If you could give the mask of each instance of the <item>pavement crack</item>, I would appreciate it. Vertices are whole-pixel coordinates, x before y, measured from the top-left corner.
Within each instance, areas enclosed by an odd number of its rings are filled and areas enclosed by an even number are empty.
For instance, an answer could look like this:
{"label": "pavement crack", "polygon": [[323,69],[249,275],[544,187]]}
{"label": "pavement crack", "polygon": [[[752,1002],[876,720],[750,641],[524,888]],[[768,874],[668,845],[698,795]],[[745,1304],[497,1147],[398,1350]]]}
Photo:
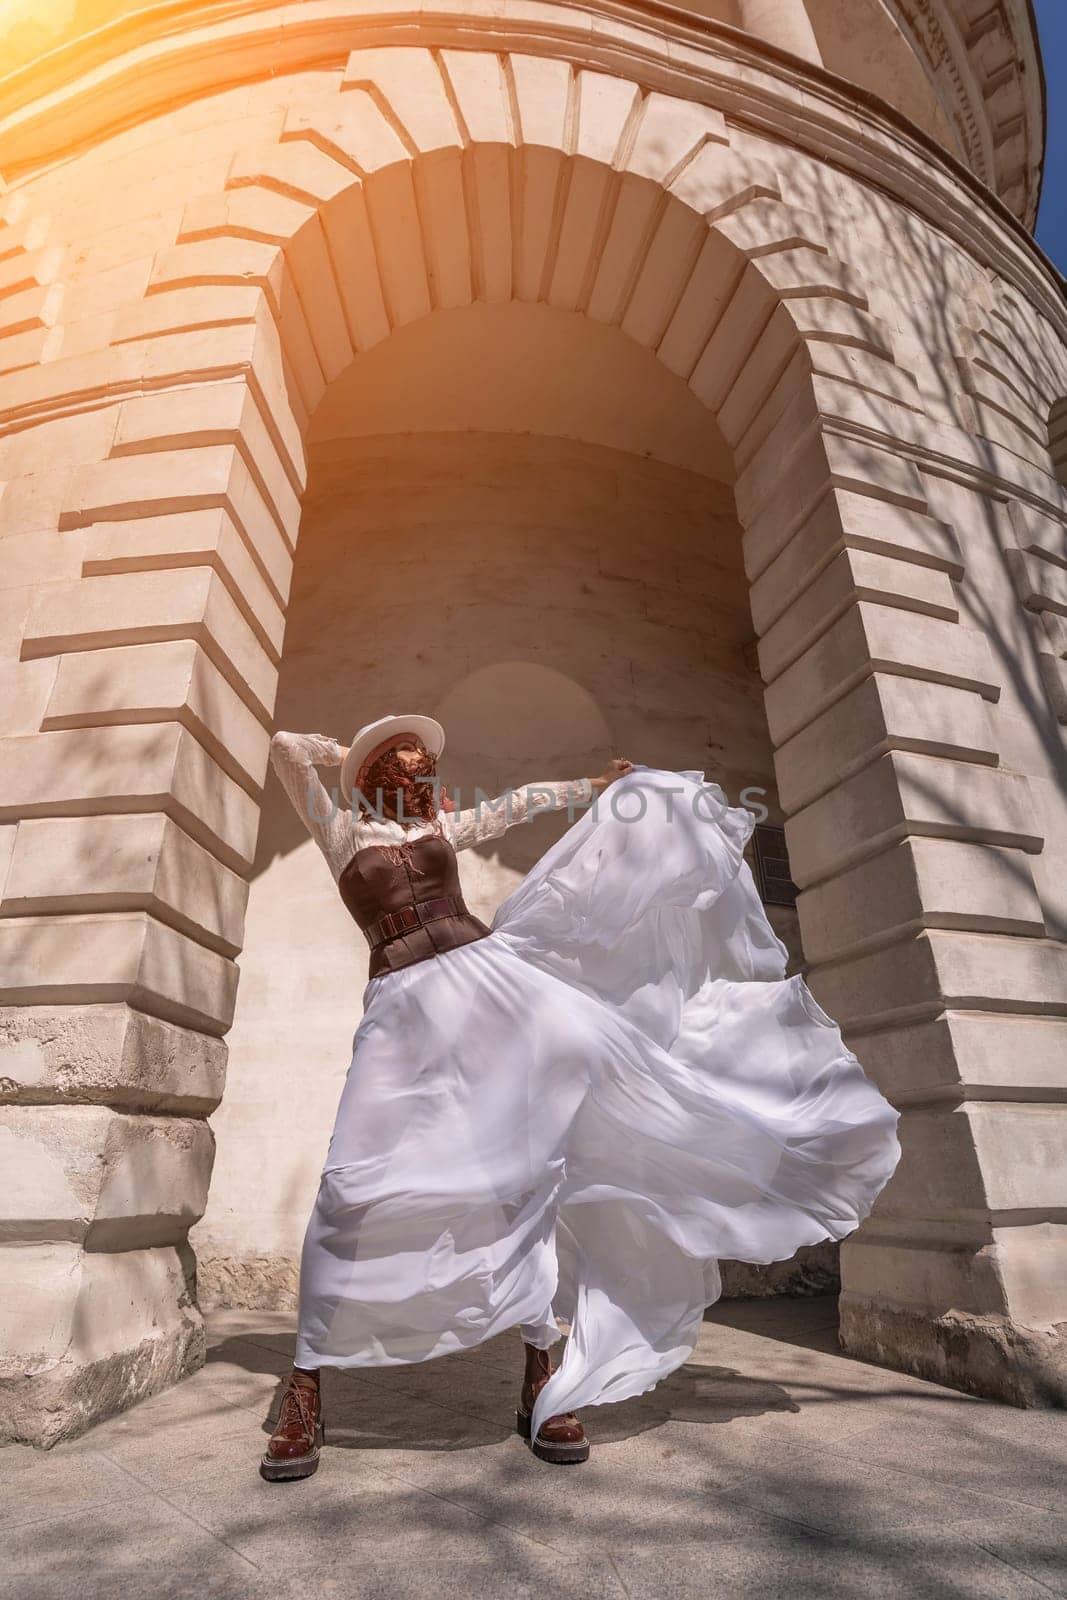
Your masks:
{"label": "pavement crack", "polygon": [[965,1533],[963,1536],[968,1542],[990,1554],[997,1562],[1004,1565],[1030,1581],[1036,1584],[1058,1600],[1062,1600],[1063,1591],[1052,1588],[1030,1572],[1003,1556],[998,1552],[971,1535]]}
{"label": "pavement crack", "polygon": [[146,1483],[121,1462],[103,1450],[99,1453],[119,1470],[123,1472],[141,1488],[168,1506],[215,1542],[227,1548],[254,1571],[258,1573],[263,1571],[262,1567],[248,1557],[227,1539],[209,1527],[196,1517],[172,1500],[163,1492],[154,1485]]}

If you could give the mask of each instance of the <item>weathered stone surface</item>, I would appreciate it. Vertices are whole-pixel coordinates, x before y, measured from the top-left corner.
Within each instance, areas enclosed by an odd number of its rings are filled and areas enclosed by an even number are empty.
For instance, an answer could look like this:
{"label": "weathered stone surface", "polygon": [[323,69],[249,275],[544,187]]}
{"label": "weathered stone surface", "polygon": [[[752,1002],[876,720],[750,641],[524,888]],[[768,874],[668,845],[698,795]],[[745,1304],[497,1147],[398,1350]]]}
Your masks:
{"label": "weathered stone surface", "polygon": [[[258,791],[265,778],[269,756],[269,733],[197,641],[181,639],[74,653],[60,657],[50,683],[50,693],[40,725],[44,730],[169,721],[182,722],[223,772],[243,788]],[[52,657],[40,665],[55,666]]]}
{"label": "weathered stone surface", "polygon": [[214,1149],[212,1134],[203,1119],[172,1116],[127,1115],[101,1105],[0,1105],[0,1145],[4,1153],[5,1188],[0,1204],[0,1242],[8,1245],[70,1240],[90,1250],[121,1250],[181,1242],[191,1226],[203,1212]]}
{"label": "weathered stone surface", "polygon": [[825,879],[905,837],[916,834],[1013,847],[1037,853],[1043,843],[1030,787],[1020,775],[966,761],[946,761],[930,755],[891,751],[788,819],[786,827],[793,877],[803,887]]}
{"label": "weathered stone surface", "polygon": [[866,946],[927,927],[956,928],[1043,936],[1045,927],[1031,872],[1030,858],[1020,851],[951,840],[918,837],[907,839],[799,896],[798,904],[805,951],[809,961],[819,962],[858,951]]}
{"label": "weathered stone surface", "polygon": [[938,618],[861,601],[847,608],[839,620],[769,685],[765,699],[768,722],[776,742],[783,742],[860,680],[876,669],[971,690],[993,701],[1000,695],[1000,678],[985,634]]}
{"label": "weathered stone surface", "polygon": [[1056,1098],[1067,1086],[1067,1018],[949,1011],[933,1020],[868,1034],[861,1025],[850,1032],[849,1041],[869,1074],[895,1105],[984,1096],[1024,1101]]}
{"label": "weathered stone surface", "polygon": [[0,950],[3,954],[0,999],[9,1004],[92,1003],[120,999],[185,1026],[221,1035],[232,1022],[238,972],[232,961],[141,911],[6,918],[0,921]]}
{"label": "weathered stone surface", "polygon": [[62,1006],[7,1006],[0,1008],[0,1101],[101,1103],[122,1109],[193,1116],[209,1114],[221,1098],[225,1074],[227,1046],[221,1039],[174,1024],[119,1002]]}
{"label": "weathered stone surface", "polygon": [[173,722],[53,731],[30,737],[0,740],[0,816],[27,816],[47,814],[88,815],[115,812],[163,810],[204,846],[237,871],[251,864],[258,818],[253,798],[224,773],[190,731]]}
{"label": "weathered stone surface", "polygon": [[[292,1252],[224,1254],[197,1240],[197,1300],[204,1312],[225,1308],[244,1308],[296,1312],[299,1289],[299,1262]],[[840,1288],[839,1245],[832,1240],[802,1248],[791,1260],[764,1265],[721,1260],[722,1299],[767,1299],[777,1296],[821,1295]]]}
{"label": "weathered stone surface", "polygon": [[[170,819],[157,812],[138,815],[28,819],[21,821],[0,911],[7,916],[39,916],[49,913],[142,909],[222,954],[234,956],[239,952],[248,887],[247,881],[217,860]],[[68,860],[80,864],[57,883],[55,861]]]}
{"label": "weathered stone surface", "polygon": [[[888,1303],[881,1288],[876,1297],[865,1297],[857,1291],[844,1292],[840,1299],[840,1337],[843,1349],[855,1357],[886,1365],[906,1362],[908,1371],[968,1393],[997,1398],[1020,1407],[1061,1407],[1067,1404],[1067,1323],[1029,1327],[1001,1314],[951,1309],[934,1314],[927,1306],[894,1306]],[[938,1253],[934,1260],[935,1273],[943,1267],[943,1257]],[[842,1266],[845,1272],[852,1270],[852,1257]]]}
{"label": "weathered stone surface", "polygon": [[1067,968],[1056,943],[1014,938],[998,934],[977,934],[934,929],[881,950],[819,967],[811,974],[811,985],[822,1005],[844,1028],[931,1015],[943,1009],[968,1010],[978,1005],[1008,1012],[1056,1014],[1067,1006]]}
{"label": "weathered stone surface", "polygon": [[0,1265],[7,1291],[0,1301],[0,1439],[49,1447],[80,1434],[93,1423],[155,1393],[203,1366],[206,1352],[202,1319],[193,1298],[188,1254],[170,1246],[122,1252],[84,1251],[76,1243],[0,1245]]}
{"label": "weathered stone surface", "polygon": [[876,671],[780,745],[777,757],[780,801],[789,812],[799,810],[890,750],[903,750],[995,767],[998,754],[995,730],[985,701],[972,691],[890,673]]}

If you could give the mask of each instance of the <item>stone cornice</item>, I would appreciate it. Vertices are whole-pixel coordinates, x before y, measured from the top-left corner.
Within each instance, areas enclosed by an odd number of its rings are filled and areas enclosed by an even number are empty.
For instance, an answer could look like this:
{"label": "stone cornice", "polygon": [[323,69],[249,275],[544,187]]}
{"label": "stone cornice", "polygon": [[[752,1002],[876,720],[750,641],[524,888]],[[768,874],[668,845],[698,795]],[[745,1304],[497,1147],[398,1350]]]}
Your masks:
{"label": "stone cornice", "polygon": [[[1040,192],[1045,126],[1045,89],[1032,0],[869,0],[884,5],[909,41],[955,131],[966,163],[1030,229],[1034,227]],[[208,26],[233,16],[277,8],[275,0],[161,0],[59,44],[31,65],[0,78],[0,105],[6,113],[58,90],[132,47],[192,26]],[[728,35],[738,31],[696,15],[682,7],[650,2],[636,7],[643,13],[683,20],[710,35]],[[313,0],[299,0],[284,7],[295,27],[297,10],[317,10]],[[382,7],[360,8],[384,15]]]}
{"label": "stone cornice", "polygon": [[964,166],[887,104],[854,85],[725,25],[709,23],[669,5],[602,0],[546,5],[537,0],[513,0],[505,17],[473,0],[424,0],[416,12],[384,0],[354,12],[344,0],[301,0],[297,5],[258,0],[169,0],[77,42],[77,76],[71,45],[0,81],[0,173],[10,185],[63,160],[78,148],[218,88],[313,66],[342,65],[351,49],[389,43],[508,50],[551,55],[634,78],[649,87],[715,106],[740,125],[808,151],[913,208],[960,243],[973,257],[1018,285],[1067,336],[1064,283],[1008,208]]}
{"label": "stone cornice", "polygon": [[969,167],[1031,229],[1035,223],[1040,192],[1044,143],[1045,93],[1035,22],[1028,0],[882,0],[911,42],[954,126]]}

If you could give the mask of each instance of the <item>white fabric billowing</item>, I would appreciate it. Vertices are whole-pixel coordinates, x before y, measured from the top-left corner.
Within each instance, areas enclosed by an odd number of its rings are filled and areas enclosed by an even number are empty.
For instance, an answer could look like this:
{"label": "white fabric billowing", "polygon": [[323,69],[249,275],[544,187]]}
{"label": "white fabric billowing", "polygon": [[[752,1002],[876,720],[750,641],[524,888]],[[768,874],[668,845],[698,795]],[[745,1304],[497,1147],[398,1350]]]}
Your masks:
{"label": "white fabric billowing", "polygon": [[555,1316],[572,1324],[563,1360],[536,1402],[533,1430],[549,1415],[643,1393],[689,1357],[706,1307],[720,1294],[719,1259],[766,1263],[790,1258],[801,1245],[845,1237],[866,1216],[899,1160],[898,1114],[870,1081],[800,977],[784,979],[785,951],[770,927],[741,853],[754,821],[698,773],[638,767],[607,790],[543,857],[498,910],[488,937],[371,981],[303,1254],[297,1364],[355,1366],[420,1361],[475,1344],[517,1323],[541,1345],[558,1337]]}

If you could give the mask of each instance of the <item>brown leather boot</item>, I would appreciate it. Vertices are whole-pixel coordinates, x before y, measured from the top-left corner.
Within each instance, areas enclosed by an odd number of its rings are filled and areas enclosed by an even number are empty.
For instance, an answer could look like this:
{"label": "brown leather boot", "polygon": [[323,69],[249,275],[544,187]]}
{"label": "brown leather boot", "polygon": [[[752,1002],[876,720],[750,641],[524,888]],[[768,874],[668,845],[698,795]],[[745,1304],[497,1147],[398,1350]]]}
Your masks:
{"label": "brown leather boot", "polygon": [[524,1342],[526,1365],[517,1414],[517,1432],[528,1441],[535,1457],[553,1464],[579,1464],[589,1459],[590,1446],[582,1424],[574,1413],[559,1414],[548,1418],[543,1422],[535,1439],[530,1439],[532,1411],[537,1396],[553,1372],[550,1352],[530,1345]]}
{"label": "brown leather boot", "polygon": [[324,1437],[319,1388],[317,1383],[309,1379],[302,1380],[294,1373],[289,1376],[282,1398],[277,1423],[260,1464],[261,1477],[269,1481],[284,1481],[308,1477],[317,1470],[320,1450]]}

